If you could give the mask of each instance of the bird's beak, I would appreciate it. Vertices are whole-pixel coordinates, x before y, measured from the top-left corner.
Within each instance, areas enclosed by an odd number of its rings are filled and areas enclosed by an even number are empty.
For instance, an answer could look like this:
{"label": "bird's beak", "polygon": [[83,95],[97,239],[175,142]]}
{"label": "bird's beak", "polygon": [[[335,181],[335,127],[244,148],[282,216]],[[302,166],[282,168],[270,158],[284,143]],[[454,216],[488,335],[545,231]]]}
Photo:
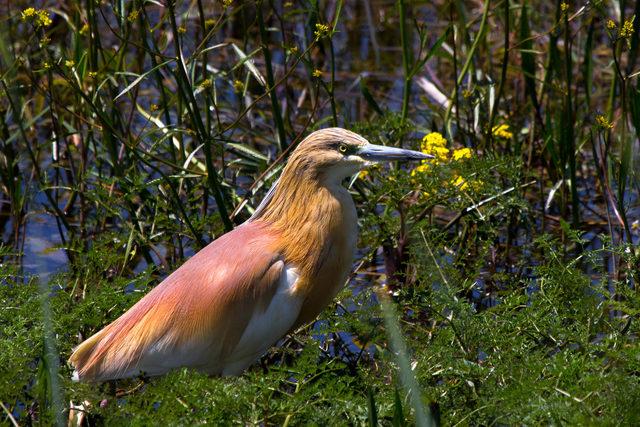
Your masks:
{"label": "bird's beak", "polygon": [[434,156],[420,152],[411,150],[378,145],[370,144],[362,146],[357,154],[362,158],[368,161],[387,161],[420,160],[434,158]]}

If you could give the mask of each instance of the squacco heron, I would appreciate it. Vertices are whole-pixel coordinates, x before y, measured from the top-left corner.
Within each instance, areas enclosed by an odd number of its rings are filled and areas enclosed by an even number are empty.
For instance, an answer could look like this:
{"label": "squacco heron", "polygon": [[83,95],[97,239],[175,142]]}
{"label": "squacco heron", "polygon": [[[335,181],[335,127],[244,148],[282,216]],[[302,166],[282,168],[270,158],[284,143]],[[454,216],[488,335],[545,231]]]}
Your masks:
{"label": "squacco heron", "polygon": [[179,367],[190,367],[212,375],[239,375],[282,337],[299,326],[312,321],[336,295],[346,281],[352,265],[357,239],[357,217],[354,201],[341,182],[373,162],[395,160],[425,159],[431,157],[420,152],[371,144],[358,134],[339,128],[330,128],[313,132],[293,151],[281,176],[251,217],[244,223],[211,243],[188,260],[120,317],[79,345],[70,358],[76,380],[101,381],[142,375],[157,376]]}

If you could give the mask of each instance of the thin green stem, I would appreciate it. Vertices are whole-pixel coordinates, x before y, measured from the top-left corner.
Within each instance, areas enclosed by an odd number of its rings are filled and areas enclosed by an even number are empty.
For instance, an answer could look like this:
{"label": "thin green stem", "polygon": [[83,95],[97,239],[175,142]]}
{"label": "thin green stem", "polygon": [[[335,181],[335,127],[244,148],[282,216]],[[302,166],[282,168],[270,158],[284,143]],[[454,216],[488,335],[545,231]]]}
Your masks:
{"label": "thin green stem", "polygon": [[258,1],[256,5],[256,12],[259,26],[262,52],[265,59],[266,81],[267,85],[266,90],[269,94],[271,102],[272,114],[277,134],[278,143],[281,151],[286,150],[288,144],[280,106],[275,90],[274,77],[271,54],[268,43],[268,36],[263,16],[262,5],[262,1]]}
{"label": "thin green stem", "polygon": [[402,59],[404,75],[404,81],[401,116],[403,124],[405,122],[408,116],[409,104],[411,92],[411,87],[412,79],[410,75],[411,71],[411,48],[406,22],[406,8],[404,0],[398,0],[397,7],[398,7],[400,31],[400,36],[402,51]]}

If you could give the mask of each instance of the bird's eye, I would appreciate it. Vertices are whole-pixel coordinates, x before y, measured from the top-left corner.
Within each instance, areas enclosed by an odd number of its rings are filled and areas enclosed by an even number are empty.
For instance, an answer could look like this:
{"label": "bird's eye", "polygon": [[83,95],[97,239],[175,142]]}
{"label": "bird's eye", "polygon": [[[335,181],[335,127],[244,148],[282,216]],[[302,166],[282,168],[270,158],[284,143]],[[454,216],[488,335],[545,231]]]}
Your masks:
{"label": "bird's eye", "polygon": [[348,151],[348,147],[344,144],[340,144],[338,148],[341,153],[346,153]]}

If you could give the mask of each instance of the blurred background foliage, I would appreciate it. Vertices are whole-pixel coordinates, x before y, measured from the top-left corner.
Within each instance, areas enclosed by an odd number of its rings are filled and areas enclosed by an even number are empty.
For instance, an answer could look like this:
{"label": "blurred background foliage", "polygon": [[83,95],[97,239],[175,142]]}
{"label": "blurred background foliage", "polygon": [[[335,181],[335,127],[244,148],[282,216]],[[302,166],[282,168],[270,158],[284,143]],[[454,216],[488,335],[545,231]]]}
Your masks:
{"label": "blurred background foliage", "polygon": [[[0,395],[2,422],[18,424],[158,424],[366,424],[371,425],[640,424],[639,292],[640,266],[639,43],[640,1],[387,0],[341,1],[42,1],[31,3],[18,0],[3,3],[0,30]],[[358,131],[374,143],[420,149],[438,156],[434,162],[373,168],[348,183],[361,215],[359,253],[349,285],[317,321],[290,335],[242,377],[214,379],[183,369],[160,378],[103,384],[72,384],[66,360],[74,346],[118,316],[198,249],[246,219],[278,175],[290,151],[312,130],[336,125]]]}

